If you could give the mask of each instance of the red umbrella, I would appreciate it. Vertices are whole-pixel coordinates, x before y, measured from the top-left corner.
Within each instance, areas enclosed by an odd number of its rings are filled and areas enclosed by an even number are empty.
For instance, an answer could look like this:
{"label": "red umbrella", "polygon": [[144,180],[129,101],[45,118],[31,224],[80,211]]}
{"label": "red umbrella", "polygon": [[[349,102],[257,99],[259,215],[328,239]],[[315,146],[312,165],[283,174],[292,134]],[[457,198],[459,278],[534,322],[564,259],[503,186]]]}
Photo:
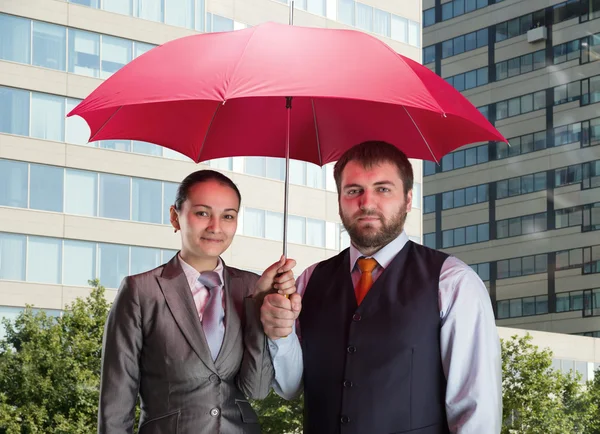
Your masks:
{"label": "red umbrella", "polygon": [[[79,115],[90,125],[91,141],[110,139],[131,139],[154,143],[177,151],[198,162],[222,157],[243,156],[286,157],[322,165],[337,160],[344,151],[357,143],[368,140],[382,140],[394,144],[412,158],[440,161],[443,155],[465,144],[483,141],[507,141],[466,98],[429,69],[397,53],[380,40],[360,31],[311,28],[268,23],[238,31],[194,35],[175,40],[155,48],[126,65],[97,88],[67,116]],[[286,218],[288,174],[286,169]],[[287,232],[284,226],[284,253]]]}

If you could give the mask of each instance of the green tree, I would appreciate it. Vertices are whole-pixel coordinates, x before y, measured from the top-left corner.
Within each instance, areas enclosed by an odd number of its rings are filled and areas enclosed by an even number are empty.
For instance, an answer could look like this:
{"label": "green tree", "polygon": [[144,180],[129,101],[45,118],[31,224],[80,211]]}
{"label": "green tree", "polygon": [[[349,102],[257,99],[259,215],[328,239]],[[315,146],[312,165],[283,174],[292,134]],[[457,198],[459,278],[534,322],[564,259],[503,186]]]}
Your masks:
{"label": "green tree", "polygon": [[593,380],[588,382],[587,387],[589,396],[590,414],[590,421],[588,430],[585,434],[600,434],[600,367],[596,370],[595,375]]}
{"label": "green tree", "polygon": [[94,433],[96,429],[98,393],[103,328],[110,307],[104,296],[105,290],[97,281],[91,281],[92,289],[86,300],[78,299],[68,306],[61,317],[52,317],[41,311],[37,312],[30,306],[26,307],[13,324],[5,320],[6,336],[0,343],[0,433],[14,434],[27,433],[61,434],[66,433]]}
{"label": "green tree", "polygon": [[501,434],[546,434],[587,433],[593,415],[587,390],[581,386],[579,375],[565,375],[551,368],[552,360],[552,352],[548,349],[541,350],[531,343],[532,338],[529,334],[522,337],[514,336],[509,340],[502,340],[503,400],[503,414],[505,418],[505,423]]}
{"label": "green tree", "polygon": [[264,434],[298,434],[302,433],[303,414],[303,396],[291,401],[287,401],[280,397],[272,390],[266,399],[260,400],[252,401],[252,405],[258,414],[262,429]]}

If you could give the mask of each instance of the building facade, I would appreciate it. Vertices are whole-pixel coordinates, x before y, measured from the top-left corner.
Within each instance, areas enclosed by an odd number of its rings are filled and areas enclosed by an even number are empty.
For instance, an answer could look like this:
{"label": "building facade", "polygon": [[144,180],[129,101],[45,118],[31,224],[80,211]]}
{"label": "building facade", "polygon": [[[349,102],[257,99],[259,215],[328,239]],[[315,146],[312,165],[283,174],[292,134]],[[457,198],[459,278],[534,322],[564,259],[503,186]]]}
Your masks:
{"label": "building facade", "polygon": [[[266,158],[228,158],[197,165],[176,153],[148,143],[124,140],[113,140],[87,144],[89,129],[79,117],[65,119],[65,115],[103,81],[128,62],[157,45],[176,38],[200,32],[237,30],[269,21],[288,23],[289,7],[285,2],[266,0],[4,0],[0,2],[0,317],[15,317],[26,303],[58,315],[66,304],[87,293],[89,279],[98,278],[112,300],[123,276],[149,270],[169,260],[180,246],[180,236],[170,227],[168,213],[179,181],[195,170],[211,167],[230,176],[239,187],[243,197],[237,236],[223,258],[228,265],[259,272],[278,259],[282,252],[284,173],[284,161]],[[290,175],[289,256],[298,260],[297,273],[313,263],[339,253],[349,242],[340,224],[332,168],[292,161]],[[295,25],[356,29],[372,33],[406,56],[421,61],[421,3],[417,0],[399,3],[382,0],[296,0]],[[415,161],[414,208],[407,221],[407,233],[416,241],[421,243],[421,161]]]}
{"label": "building facade", "polygon": [[523,328],[600,337],[600,165],[600,57],[600,3],[596,0],[452,0],[423,0],[423,62],[465,95],[509,140],[510,146],[500,143],[478,143],[449,154],[438,164],[424,163],[424,244],[457,255],[476,270],[488,286],[499,326]]}

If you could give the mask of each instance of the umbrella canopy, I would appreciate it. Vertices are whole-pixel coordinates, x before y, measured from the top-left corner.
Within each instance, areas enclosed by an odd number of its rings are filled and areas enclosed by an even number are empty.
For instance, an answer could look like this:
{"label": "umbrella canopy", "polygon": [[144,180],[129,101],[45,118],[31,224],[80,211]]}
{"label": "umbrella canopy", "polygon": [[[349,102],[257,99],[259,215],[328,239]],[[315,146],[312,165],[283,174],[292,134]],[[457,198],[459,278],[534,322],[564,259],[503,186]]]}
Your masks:
{"label": "umbrella canopy", "polygon": [[[362,141],[381,140],[394,144],[412,158],[440,161],[443,155],[465,144],[483,141],[507,141],[466,98],[429,69],[397,53],[378,39],[360,31],[311,28],[268,23],[232,32],[200,34],[174,40],[151,50],[128,64],[104,82],[68,115],[80,115],[90,125],[92,141],[110,139],[134,139],[158,144],[179,152],[198,162],[222,157],[243,156],[288,157],[285,141],[289,140],[289,157],[321,165],[337,160],[345,150]],[[290,101],[292,117],[290,123],[288,117]]]}

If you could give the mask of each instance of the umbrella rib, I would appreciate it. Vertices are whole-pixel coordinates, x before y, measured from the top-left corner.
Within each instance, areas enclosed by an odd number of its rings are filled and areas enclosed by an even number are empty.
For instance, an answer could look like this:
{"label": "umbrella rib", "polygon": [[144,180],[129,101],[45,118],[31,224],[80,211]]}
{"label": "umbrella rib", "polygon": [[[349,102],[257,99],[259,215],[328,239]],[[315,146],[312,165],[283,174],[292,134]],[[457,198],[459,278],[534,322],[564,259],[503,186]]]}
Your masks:
{"label": "umbrella rib", "polygon": [[218,111],[221,106],[225,104],[225,101],[221,102],[218,102],[210,122],[207,129],[203,140],[201,145],[196,159],[196,163],[200,162],[200,157],[202,153],[205,144],[209,133]]}
{"label": "umbrella rib", "polygon": [[124,106],[120,105],[117,110],[113,113],[111,115],[102,125],[94,134],[88,141],[88,143],[92,142],[93,140],[107,124],[121,109]]}
{"label": "umbrella rib", "polygon": [[407,109],[406,106],[402,105],[402,106],[407,114],[411,120],[413,124],[419,133],[422,139],[433,157],[435,161],[438,165],[440,164],[434,153],[428,143],[423,134],[414,120]]}
{"label": "umbrella rib", "polygon": [[320,142],[316,114],[314,102],[314,98],[311,98],[311,102],[313,114],[314,124],[316,136],[318,153],[319,161],[319,166],[323,167],[322,166],[322,159]]}

